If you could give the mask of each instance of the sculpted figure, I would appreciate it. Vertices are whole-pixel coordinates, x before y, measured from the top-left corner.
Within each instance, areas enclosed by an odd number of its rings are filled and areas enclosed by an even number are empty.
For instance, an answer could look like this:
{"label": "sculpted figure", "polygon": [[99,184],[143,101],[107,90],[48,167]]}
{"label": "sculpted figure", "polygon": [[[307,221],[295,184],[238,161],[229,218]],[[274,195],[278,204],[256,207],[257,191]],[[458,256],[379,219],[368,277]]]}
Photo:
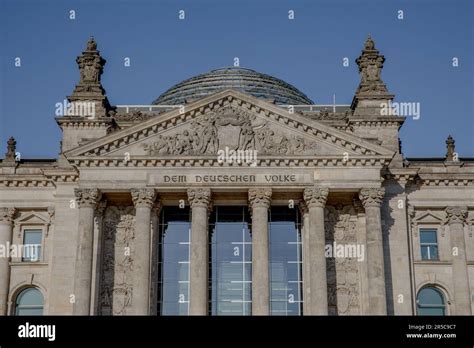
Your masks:
{"label": "sculpted figure", "polygon": [[145,145],[145,151],[146,151],[151,155],[167,154],[169,151],[168,145],[169,145],[167,137],[163,137],[162,135],[159,135],[157,141],[149,145]]}
{"label": "sculpted figure", "polygon": [[193,153],[197,153],[199,150],[201,142],[201,135],[200,137],[201,128],[200,124],[197,122],[193,121],[191,124],[192,133],[190,137],[190,145]]}
{"label": "sculpted figure", "polygon": [[287,137],[283,137],[280,142],[278,146],[278,152],[281,154],[287,154],[289,150],[289,141]]}
{"label": "sculpted figure", "polygon": [[275,146],[276,146],[273,140],[274,132],[273,130],[266,128],[263,129],[257,133],[257,138],[262,152],[266,153],[270,153],[275,152]]}
{"label": "sculpted figure", "polygon": [[238,148],[236,149],[244,150],[251,149],[255,147],[255,133],[251,125],[250,121],[245,123],[241,126],[241,130],[240,132]]}
{"label": "sculpted figure", "polygon": [[296,137],[295,140],[295,150],[297,153],[304,152],[306,148],[304,139],[300,137]]}
{"label": "sculpted figure", "polygon": [[203,119],[205,124],[202,135],[202,142],[200,148],[199,153],[203,154],[210,150],[210,153],[215,153],[218,149],[218,131],[216,125],[215,126],[216,120],[213,118],[207,117]]}
{"label": "sculpted figure", "polygon": [[186,129],[182,134],[177,134],[176,137],[176,153],[179,154],[187,154],[190,152],[191,148],[189,138],[189,133]]}

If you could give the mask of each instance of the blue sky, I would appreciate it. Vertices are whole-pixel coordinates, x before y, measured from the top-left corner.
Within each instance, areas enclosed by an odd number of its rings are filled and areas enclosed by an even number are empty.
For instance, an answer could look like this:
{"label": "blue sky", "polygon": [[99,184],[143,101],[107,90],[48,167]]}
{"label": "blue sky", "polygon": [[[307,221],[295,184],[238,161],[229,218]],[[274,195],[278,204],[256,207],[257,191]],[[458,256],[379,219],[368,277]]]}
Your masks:
{"label": "blue sky", "polygon": [[[46,158],[58,156],[61,132],[54,119],[54,105],[70,95],[80,76],[74,59],[84,50],[88,36],[94,35],[102,54],[107,62],[102,80],[111,104],[149,104],[160,94],[185,78],[216,68],[233,65],[233,57],[239,57],[241,66],[276,76],[296,86],[318,104],[332,104],[332,94],[336,93],[338,104],[350,104],[359,80],[355,59],[359,55],[368,34],[372,35],[377,47],[386,58],[382,77],[397,102],[421,102],[421,116],[419,120],[408,119],[400,132],[406,157],[443,157],[445,153],[445,140],[449,133],[455,138],[460,157],[474,157],[473,56],[473,0],[327,0],[323,1],[299,0],[191,0],[187,1],[103,0],[0,0],[0,65],[0,157],[5,151],[7,137],[14,135],[23,158]],[[350,67],[344,67],[341,60],[345,57],[350,58]],[[185,20],[178,20],[178,10],[185,10]],[[288,20],[288,10],[295,10],[295,20]],[[397,19],[397,10],[404,10],[404,20]],[[131,67],[124,67],[124,57],[131,58]],[[459,58],[459,67],[452,67],[452,57]],[[76,20],[68,19],[71,8],[76,14]],[[15,67],[15,57],[21,57],[21,67]]]}

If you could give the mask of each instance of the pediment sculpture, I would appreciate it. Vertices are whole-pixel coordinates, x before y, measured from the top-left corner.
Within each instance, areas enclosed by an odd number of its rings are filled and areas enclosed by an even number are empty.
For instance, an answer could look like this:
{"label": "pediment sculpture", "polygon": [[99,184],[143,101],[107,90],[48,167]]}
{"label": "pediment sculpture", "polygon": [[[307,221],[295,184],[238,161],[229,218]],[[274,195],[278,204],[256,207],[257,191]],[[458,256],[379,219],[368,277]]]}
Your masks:
{"label": "pediment sculpture", "polygon": [[256,150],[261,154],[277,154],[282,155],[314,153],[316,149],[316,143],[309,141],[298,135],[287,135],[280,131],[273,129],[269,123],[258,118],[254,115],[238,108],[228,106],[200,116],[190,123],[190,128],[172,135],[158,135],[157,140],[144,146],[145,151],[151,156],[176,155],[216,155],[218,150],[227,147],[233,150]]}

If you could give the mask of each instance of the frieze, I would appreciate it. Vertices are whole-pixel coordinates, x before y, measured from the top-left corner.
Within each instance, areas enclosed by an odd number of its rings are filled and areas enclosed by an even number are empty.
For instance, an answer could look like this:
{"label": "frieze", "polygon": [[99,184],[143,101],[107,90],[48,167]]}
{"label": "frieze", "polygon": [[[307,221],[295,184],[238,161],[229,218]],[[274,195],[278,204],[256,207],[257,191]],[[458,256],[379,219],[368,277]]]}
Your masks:
{"label": "frieze", "polygon": [[154,174],[150,176],[150,180],[151,184],[166,184],[170,185],[197,184],[202,184],[209,185],[216,184],[220,185],[257,184],[274,184],[278,185],[291,184],[310,184],[313,182],[311,173],[285,174],[233,174],[229,173],[215,174],[196,173],[194,174]]}

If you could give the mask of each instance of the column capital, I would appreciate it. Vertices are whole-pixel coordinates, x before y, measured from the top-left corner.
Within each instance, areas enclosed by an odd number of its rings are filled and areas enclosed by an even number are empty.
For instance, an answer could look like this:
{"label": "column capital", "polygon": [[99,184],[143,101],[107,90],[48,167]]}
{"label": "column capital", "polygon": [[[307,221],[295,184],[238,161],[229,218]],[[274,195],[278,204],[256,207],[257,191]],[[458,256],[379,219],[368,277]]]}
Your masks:
{"label": "column capital", "polygon": [[188,200],[191,206],[191,208],[200,206],[203,207],[209,208],[209,205],[211,201],[211,190],[208,188],[191,188],[187,190]]}
{"label": "column capital", "polygon": [[16,212],[16,208],[10,207],[8,208],[0,208],[0,222],[11,224],[13,221],[14,216]]}
{"label": "column capital", "polygon": [[303,194],[305,203],[307,204],[308,208],[315,207],[324,207],[326,203],[329,191],[327,188],[323,188],[316,186],[311,186],[313,187],[309,187],[305,188]]}
{"label": "column capital", "polygon": [[157,195],[155,189],[145,188],[141,188],[139,189],[132,189],[131,192],[132,200],[135,207],[142,207],[142,206],[150,208],[152,207],[155,201]]}
{"label": "column capital", "polygon": [[257,206],[265,207],[268,209],[270,206],[272,193],[272,189],[270,188],[250,188],[248,192],[248,197],[249,205],[252,209],[253,208]]}
{"label": "column capital", "polygon": [[383,198],[385,194],[385,189],[383,188],[364,188],[360,190],[359,194],[359,198],[365,208],[370,207],[378,207],[381,205]]}
{"label": "column capital", "polygon": [[97,189],[76,189],[74,190],[76,198],[79,208],[84,207],[95,207],[98,202],[101,198],[101,194],[99,190]]}
{"label": "column capital", "polygon": [[445,211],[446,213],[446,221],[448,225],[454,224],[455,223],[459,223],[464,224],[466,221],[468,213],[468,210],[466,206],[457,206],[453,207],[446,207]]}

